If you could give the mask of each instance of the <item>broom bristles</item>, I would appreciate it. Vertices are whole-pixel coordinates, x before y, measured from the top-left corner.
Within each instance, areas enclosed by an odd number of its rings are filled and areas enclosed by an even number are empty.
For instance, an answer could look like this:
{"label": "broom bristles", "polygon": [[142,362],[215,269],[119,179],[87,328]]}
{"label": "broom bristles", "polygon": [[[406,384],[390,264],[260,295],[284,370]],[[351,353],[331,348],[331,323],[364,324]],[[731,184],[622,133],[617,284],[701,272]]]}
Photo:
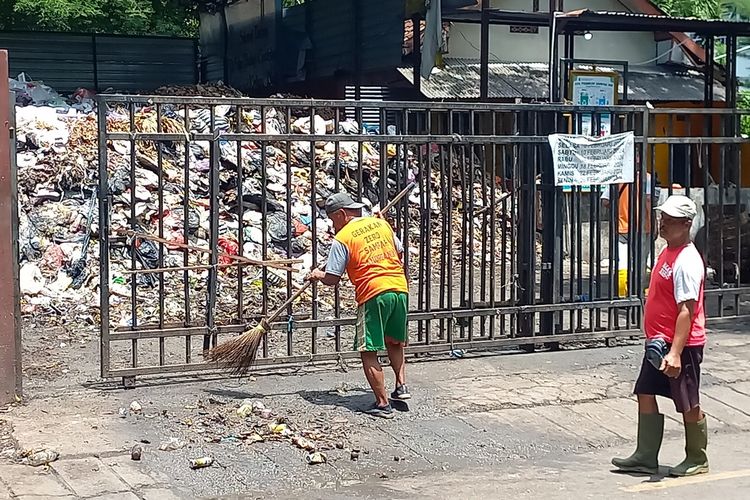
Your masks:
{"label": "broom bristles", "polygon": [[218,362],[227,365],[234,375],[245,376],[256,360],[259,348],[262,341],[269,329],[269,325],[264,318],[259,325],[228,341],[218,345],[211,349],[208,356],[211,361]]}

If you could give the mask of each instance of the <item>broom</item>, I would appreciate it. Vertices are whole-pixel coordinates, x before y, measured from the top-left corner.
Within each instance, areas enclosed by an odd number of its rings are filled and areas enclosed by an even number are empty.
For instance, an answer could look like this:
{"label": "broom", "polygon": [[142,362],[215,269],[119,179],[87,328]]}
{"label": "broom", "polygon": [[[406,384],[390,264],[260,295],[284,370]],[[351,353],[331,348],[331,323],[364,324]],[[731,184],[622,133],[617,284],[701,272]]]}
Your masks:
{"label": "broom", "polygon": [[[270,325],[280,317],[292,303],[296,301],[311,286],[312,282],[308,281],[294,293],[294,294],[268,317],[261,320],[257,326],[234,338],[211,349],[208,354],[208,360],[218,362],[228,366],[234,375],[242,376],[246,374],[255,361],[261,342],[270,329]],[[381,217],[393,207],[417,185],[413,181],[380,211]],[[325,262],[319,268],[325,269]]]}

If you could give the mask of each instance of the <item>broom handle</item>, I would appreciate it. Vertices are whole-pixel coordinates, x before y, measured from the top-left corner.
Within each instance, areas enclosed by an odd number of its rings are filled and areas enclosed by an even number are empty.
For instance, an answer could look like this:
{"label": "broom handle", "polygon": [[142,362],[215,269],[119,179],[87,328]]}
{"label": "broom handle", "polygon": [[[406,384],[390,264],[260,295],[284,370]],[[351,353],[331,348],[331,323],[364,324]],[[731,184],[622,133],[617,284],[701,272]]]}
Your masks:
{"label": "broom handle", "polygon": [[[308,281],[296,292],[269,317],[266,320],[267,323],[272,323],[282,315],[286,309],[304,293],[312,285],[312,281]],[[392,200],[381,209],[380,214],[384,214],[393,207],[416,186],[416,182],[412,182],[392,199]],[[326,265],[326,261],[319,266],[319,269],[324,269]]]}

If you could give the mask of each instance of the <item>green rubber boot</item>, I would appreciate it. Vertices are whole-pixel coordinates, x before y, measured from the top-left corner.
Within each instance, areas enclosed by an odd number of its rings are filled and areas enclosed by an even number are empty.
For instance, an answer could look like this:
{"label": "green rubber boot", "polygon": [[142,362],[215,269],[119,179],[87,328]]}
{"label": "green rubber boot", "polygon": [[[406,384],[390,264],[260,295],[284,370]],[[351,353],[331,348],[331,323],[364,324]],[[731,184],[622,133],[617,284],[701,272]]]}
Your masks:
{"label": "green rubber boot", "polygon": [[662,442],[664,426],[664,415],[660,414],[639,414],[637,444],[637,449],[629,458],[612,458],[612,464],[623,472],[632,472],[650,474],[657,474],[659,469],[658,460],[658,455]]}
{"label": "green rubber boot", "polygon": [[709,472],[709,466],[706,451],[708,439],[708,434],[705,416],[702,420],[696,423],[685,423],[686,443],[685,448],[686,454],[686,458],[678,465],[670,470],[670,476],[681,477],[692,476]]}

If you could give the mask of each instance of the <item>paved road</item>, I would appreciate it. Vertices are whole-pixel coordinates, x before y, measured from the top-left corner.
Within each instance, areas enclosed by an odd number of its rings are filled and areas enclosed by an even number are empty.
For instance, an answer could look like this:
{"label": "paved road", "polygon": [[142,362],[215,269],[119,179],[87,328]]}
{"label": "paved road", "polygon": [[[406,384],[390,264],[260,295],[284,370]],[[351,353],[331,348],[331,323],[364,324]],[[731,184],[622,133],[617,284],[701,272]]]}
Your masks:
{"label": "paved road", "polygon": [[[159,381],[128,391],[98,386],[55,386],[6,414],[21,448],[52,447],[62,455],[48,472],[19,465],[0,465],[0,490],[9,498],[111,498],[115,499],[228,498],[395,498],[502,497],[537,498],[636,498],[676,494],[692,499],[711,491],[710,498],[739,498],[750,482],[746,451],[750,445],[750,328],[713,332],[705,363],[705,409],[710,416],[712,473],[698,479],[660,481],[612,474],[608,465],[611,455],[630,451],[635,431],[635,404],[629,394],[641,354],[640,344],[546,353],[467,357],[461,360],[410,363],[410,381],[415,397],[408,412],[402,412],[392,421],[373,420],[357,412],[371,401],[356,365],[348,373],[314,369],[241,381],[204,377],[185,382]],[[335,434],[340,446],[327,451],[327,464],[307,466],[304,452],[285,439],[254,443],[236,439],[236,410],[245,398],[258,400],[298,430],[320,429],[323,434]],[[667,466],[681,460],[682,429],[667,401],[662,405],[669,418],[662,462]],[[217,463],[208,469],[190,470],[187,459],[204,455],[215,456]],[[173,437],[186,441],[187,447],[171,452],[157,450],[159,443]],[[128,450],[138,441],[148,441],[142,462],[131,462]],[[121,418],[117,413],[137,400],[144,410]],[[358,461],[351,460],[351,449],[360,450]]]}

